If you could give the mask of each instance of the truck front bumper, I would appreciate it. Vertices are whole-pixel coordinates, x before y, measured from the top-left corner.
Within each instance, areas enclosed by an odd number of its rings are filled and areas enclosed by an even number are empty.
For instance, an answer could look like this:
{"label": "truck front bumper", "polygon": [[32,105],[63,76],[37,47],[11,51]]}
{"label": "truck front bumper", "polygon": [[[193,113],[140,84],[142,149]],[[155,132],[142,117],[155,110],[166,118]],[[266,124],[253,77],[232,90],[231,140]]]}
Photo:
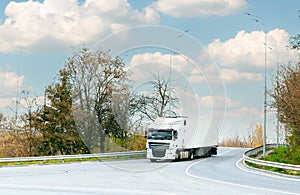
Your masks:
{"label": "truck front bumper", "polygon": [[160,150],[154,149],[155,150],[151,149],[147,149],[147,159],[151,159],[164,160],[172,160],[176,159],[178,155],[177,155],[175,150],[169,149]]}

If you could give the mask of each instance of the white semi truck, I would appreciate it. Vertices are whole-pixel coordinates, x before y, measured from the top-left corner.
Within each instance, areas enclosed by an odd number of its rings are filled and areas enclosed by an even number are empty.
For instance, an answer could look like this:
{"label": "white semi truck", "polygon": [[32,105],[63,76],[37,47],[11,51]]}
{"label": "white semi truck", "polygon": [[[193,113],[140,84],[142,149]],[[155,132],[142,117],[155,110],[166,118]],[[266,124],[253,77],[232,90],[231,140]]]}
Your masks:
{"label": "white semi truck", "polygon": [[159,117],[152,123],[148,127],[148,136],[146,145],[147,151],[147,158],[151,160],[151,162],[158,160],[171,160],[188,159],[192,159],[197,156],[204,156],[209,157],[217,154],[217,143],[218,131],[206,129],[201,128],[198,124],[198,120],[194,119],[194,120],[187,117]]}

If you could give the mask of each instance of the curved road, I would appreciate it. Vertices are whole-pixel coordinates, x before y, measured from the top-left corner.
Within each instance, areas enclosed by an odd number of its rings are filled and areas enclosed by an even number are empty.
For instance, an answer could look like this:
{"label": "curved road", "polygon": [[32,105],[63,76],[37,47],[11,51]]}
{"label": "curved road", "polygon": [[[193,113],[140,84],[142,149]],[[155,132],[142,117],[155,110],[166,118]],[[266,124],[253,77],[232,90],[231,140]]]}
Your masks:
{"label": "curved road", "polygon": [[150,161],[145,159],[137,160],[98,162],[91,162],[51,165],[36,165],[20,167],[0,167],[0,194],[223,194],[300,194],[300,179],[291,179],[283,177],[277,177],[250,171],[245,168],[239,168],[238,162],[245,150],[244,149],[224,148],[219,148],[219,155],[208,158],[202,158],[191,161],[150,163]]}

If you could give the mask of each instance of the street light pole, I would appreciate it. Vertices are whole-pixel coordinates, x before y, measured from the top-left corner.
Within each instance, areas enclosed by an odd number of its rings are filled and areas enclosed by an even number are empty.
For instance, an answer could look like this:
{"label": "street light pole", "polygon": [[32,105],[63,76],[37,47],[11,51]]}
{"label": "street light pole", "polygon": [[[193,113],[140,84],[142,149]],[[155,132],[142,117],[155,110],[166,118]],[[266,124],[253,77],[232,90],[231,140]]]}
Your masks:
{"label": "street light pole", "polygon": [[[276,124],[276,145],[278,149],[279,143],[279,116],[278,109],[277,107],[276,114],[276,119],[277,117]],[[276,85],[278,88],[278,68],[279,64],[278,57],[278,52],[277,48],[272,47],[268,46],[269,49],[274,50],[275,48],[276,54]],[[275,95],[277,95],[276,93],[275,91]]]}
{"label": "street light pole", "polygon": [[265,158],[266,154],[266,121],[267,113],[266,115],[267,109],[267,33],[266,31],[267,29],[265,21],[262,17],[251,14],[247,12],[244,13],[247,15],[253,17],[253,20],[258,23],[262,24],[264,28],[264,65],[264,117],[263,121],[264,125],[263,134],[263,155]]}

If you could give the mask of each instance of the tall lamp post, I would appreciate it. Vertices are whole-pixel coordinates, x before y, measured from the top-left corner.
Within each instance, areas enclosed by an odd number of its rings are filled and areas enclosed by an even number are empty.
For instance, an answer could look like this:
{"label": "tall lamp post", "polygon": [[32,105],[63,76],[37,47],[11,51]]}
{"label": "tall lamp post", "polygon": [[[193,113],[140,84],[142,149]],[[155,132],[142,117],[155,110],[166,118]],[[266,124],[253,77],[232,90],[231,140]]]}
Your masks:
{"label": "tall lamp post", "polygon": [[[277,119],[276,124],[276,145],[278,149],[279,143],[279,116],[278,109],[277,107],[276,115]],[[278,88],[278,68],[279,64],[278,57],[278,52],[277,48],[272,47],[268,46],[269,49],[277,51],[276,52],[276,84]],[[277,95],[276,93],[275,95]]]}
{"label": "tall lamp post", "polygon": [[246,15],[253,17],[253,19],[254,21],[263,25],[264,29],[264,117],[263,121],[264,125],[263,134],[263,155],[265,158],[266,154],[266,121],[267,103],[267,32],[266,34],[267,27],[265,21],[262,17],[251,14],[252,13],[245,12]]}

